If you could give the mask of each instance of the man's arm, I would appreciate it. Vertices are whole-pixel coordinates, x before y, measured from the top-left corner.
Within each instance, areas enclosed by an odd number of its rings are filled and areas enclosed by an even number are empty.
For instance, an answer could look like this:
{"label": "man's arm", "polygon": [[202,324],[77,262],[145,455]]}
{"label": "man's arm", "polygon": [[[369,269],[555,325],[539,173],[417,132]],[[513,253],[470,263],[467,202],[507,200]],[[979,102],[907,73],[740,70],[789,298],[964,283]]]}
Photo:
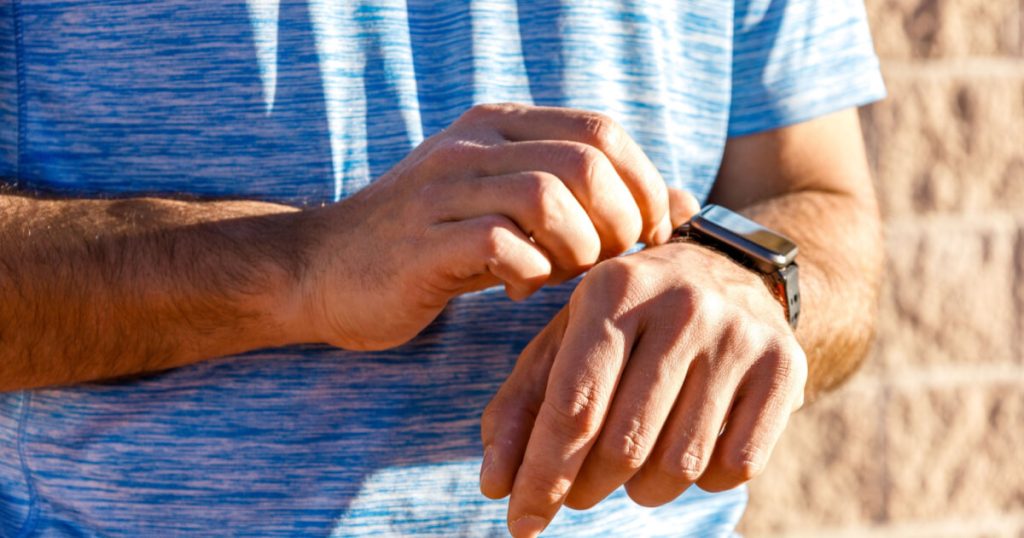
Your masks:
{"label": "man's arm", "polygon": [[253,202],[189,202],[147,198],[112,200],[48,200],[0,191],[0,391],[93,380],[161,369],[257,348],[295,343],[324,342],[348,349],[383,349],[407,342],[436,317],[453,296],[503,283],[510,297],[522,299],[546,284],[572,278],[602,258],[616,256],[640,240],[663,243],[671,231],[665,185],[653,164],[621,128],[598,114],[577,110],[505,104],[475,106],[445,130],[427,140],[372,185],[336,204],[301,211],[282,205]]}
{"label": "man's arm", "polygon": [[306,250],[297,227],[299,212],[287,206],[254,202],[188,202],[149,198],[113,200],[52,200],[7,193],[0,197],[0,391],[113,377],[174,367],[207,358],[288,343],[297,327],[283,327],[283,321],[296,318],[296,283],[300,280]]}
{"label": "man's arm", "polygon": [[805,392],[809,400],[840,383],[855,370],[865,355],[873,333],[883,257],[881,229],[876,198],[867,163],[857,114],[851,110],[817,121],[730,140],[726,147],[724,160],[709,201],[741,212],[763,225],[789,236],[799,247],[800,289],[803,305],[797,337],[807,356],[810,371]]}
{"label": "man's arm", "polygon": [[636,502],[651,506],[669,502],[694,483],[711,492],[735,487],[761,472],[791,413],[803,404],[805,387],[811,396],[845,378],[859,363],[870,338],[880,269],[879,221],[855,110],[850,110],[805,123],[730,141],[711,201],[736,209],[791,237],[799,246],[802,309],[799,333],[792,333],[781,306],[758,275],[716,252],[692,243],[671,243],[597,265],[583,280],[567,306],[525,349],[513,372],[483,414],[482,431],[485,454],[480,488],[494,498],[510,494],[509,525],[514,536],[535,536],[564,504],[577,508],[591,507],[623,483]]}

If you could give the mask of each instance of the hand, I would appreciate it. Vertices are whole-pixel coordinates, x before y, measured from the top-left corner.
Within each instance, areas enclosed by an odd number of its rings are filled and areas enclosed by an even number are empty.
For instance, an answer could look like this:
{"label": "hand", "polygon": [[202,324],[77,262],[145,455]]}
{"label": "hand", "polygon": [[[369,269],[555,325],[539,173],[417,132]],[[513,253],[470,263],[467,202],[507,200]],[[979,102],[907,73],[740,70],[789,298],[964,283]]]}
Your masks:
{"label": "hand", "polygon": [[631,499],[644,506],[658,506],[676,498],[693,483],[710,492],[731,489],[761,472],[791,413],[802,405],[807,372],[806,358],[785,319],[783,309],[758,275],[716,252],[691,243],[672,243],[601,263],[584,277],[568,304],[524,350],[513,371],[484,412],[481,425],[485,453],[480,488],[487,497],[500,498],[511,493],[508,521],[513,536],[536,536],[564,505],[579,509],[591,507],[624,483]]}
{"label": "hand", "polygon": [[577,110],[506,105],[485,105],[472,108],[446,130],[425,141],[378,181],[341,203],[309,212],[311,257],[301,301],[303,341],[323,341],[349,349],[382,349],[406,342],[434,319],[453,296],[503,283],[510,298],[524,299],[546,283],[563,281],[590,268],[596,261],[617,255],[641,240],[651,245],[666,241],[671,230],[666,187],[656,168],[623,130],[606,116]]}

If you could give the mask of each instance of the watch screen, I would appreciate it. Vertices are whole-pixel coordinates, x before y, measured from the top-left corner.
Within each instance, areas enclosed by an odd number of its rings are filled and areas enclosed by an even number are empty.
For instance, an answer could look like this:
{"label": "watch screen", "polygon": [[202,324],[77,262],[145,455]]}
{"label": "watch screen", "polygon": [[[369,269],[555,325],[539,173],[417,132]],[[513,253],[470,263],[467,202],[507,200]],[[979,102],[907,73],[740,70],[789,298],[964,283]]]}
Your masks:
{"label": "watch screen", "polygon": [[796,255],[797,247],[791,240],[762,226],[739,214],[722,207],[713,205],[705,208],[693,222],[695,227],[741,250],[754,257],[779,266],[783,266],[791,262]]}

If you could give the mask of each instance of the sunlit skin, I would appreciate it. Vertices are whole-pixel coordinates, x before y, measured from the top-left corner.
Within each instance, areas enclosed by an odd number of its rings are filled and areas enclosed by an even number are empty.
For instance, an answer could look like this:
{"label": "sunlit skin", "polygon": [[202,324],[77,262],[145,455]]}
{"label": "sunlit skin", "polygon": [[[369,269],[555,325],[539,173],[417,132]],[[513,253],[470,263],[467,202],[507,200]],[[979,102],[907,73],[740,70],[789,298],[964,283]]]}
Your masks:
{"label": "sunlit skin", "polygon": [[[523,351],[513,372],[483,414],[482,438],[485,449],[480,490],[493,499],[511,494],[508,523],[514,537],[536,536],[563,505],[589,509],[623,483],[630,497],[643,506],[657,506],[673,500],[694,484],[712,492],[736,487],[761,473],[791,414],[822,391],[836,384],[858,365],[870,338],[880,267],[879,220],[855,111],[846,112],[771,132],[730,140],[711,201],[739,210],[794,239],[800,246],[802,321],[796,334],[786,323],[782,307],[759,276],[718,253],[690,243],[671,243],[603,262],[587,274],[565,307]],[[685,211],[676,211],[676,224],[687,216]]]}
{"label": "sunlit skin", "polygon": [[150,198],[111,200],[44,199],[14,192],[0,195],[0,328],[17,326],[17,331],[6,331],[0,351],[0,391],[137,374],[259,348],[297,343],[326,342],[345,349],[372,350],[395,347],[409,340],[436,317],[453,296],[502,284],[510,297],[521,300],[543,286],[581,274],[599,260],[618,255],[639,240],[655,244],[666,241],[671,231],[668,191],[655,166],[613,120],[592,112],[513,105],[475,106],[441,133],[428,139],[372,185],[337,204],[303,211],[287,206],[255,202],[189,202]]}
{"label": "sunlit skin", "polygon": [[[480,490],[494,498],[510,495],[509,528],[516,537],[539,534],[561,507],[589,508],[622,484],[637,503],[654,506],[674,499],[693,483],[714,491],[736,486],[761,472],[791,413],[855,369],[870,338],[880,267],[878,215],[854,110],[798,125],[728,141],[722,167],[709,201],[734,208],[799,243],[803,313],[795,335],[785,321],[782,308],[758,276],[718,253],[689,243],[665,243],[672,228],[699,209],[691,194],[669,189],[642,150],[612,118],[586,111],[507,105],[478,106],[423,144],[366,189],[336,204],[309,210],[253,201],[187,201],[153,198],[107,200],[57,199],[8,190],[0,198],[0,391],[68,384],[149,372],[270,346],[317,342],[358,350],[386,349],[409,341],[461,293],[501,284],[515,300],[587,271],[568,304],[529,345],[483,415],[482,436],[486,452]],[[642,252],[616,258],[639,240],[649,246]]]}

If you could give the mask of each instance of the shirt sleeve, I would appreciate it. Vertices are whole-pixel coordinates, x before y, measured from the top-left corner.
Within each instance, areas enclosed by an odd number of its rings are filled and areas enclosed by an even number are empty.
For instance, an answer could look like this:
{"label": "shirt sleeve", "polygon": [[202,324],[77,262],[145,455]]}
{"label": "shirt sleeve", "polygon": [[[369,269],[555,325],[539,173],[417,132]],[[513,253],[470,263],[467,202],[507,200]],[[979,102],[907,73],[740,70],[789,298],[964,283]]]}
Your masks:
{"label": "shirt sleeve", "polygon": [[844,109],[862,105],[882,99],[886,93],[867,23],[864,3],[858,0],[737,0],[736,5],[729,136],[740,136],[787,126]]}

